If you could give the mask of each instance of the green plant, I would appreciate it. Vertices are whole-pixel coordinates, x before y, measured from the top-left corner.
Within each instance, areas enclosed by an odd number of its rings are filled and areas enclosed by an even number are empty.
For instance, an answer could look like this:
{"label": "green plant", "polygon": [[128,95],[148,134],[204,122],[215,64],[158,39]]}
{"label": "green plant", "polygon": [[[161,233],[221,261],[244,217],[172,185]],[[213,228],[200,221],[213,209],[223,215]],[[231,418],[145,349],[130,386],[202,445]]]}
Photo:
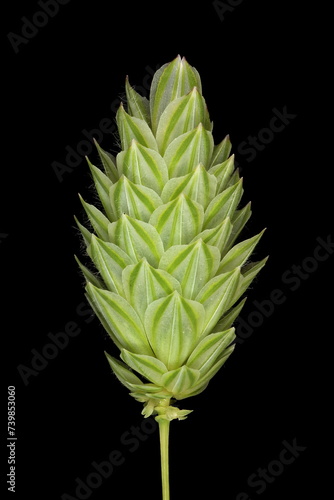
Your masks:
{"label": "green plant", "polygon": [[179,55],[174,61],[161,67],[153,77],[149,100],[139,95],[126,79],[126,109],[121,104],[116,116],[121,148],[116,158],[96,145],[105,172],[88,162],[101,204],[100,209],[81,200],[92,228],[92,232],[77,222],[87,247],[87,252],[99,274],[92,272],[77,259],[86,281],[87,298],[100,321],[120,351],[120,359],[105,353],[114,373],[135,399],[144,404],[143,414],[147,417],[154,414],[160,428],[163,500],[169,500],[168,459],[168,438],[170,421],[174,419],[184,420],[191,410],[179,409],[176,402],[201,393],[233,352],[235,335],[233,324],[246,300],[238,301],[267,260],[251,263],[249,259],[263,232],[236,244],[236,240],[251,215],[250,203],[238,208],[243,194],[242,180],[234,164],[229,137],[214,146],[212,125],[202,93],[200,75]]}

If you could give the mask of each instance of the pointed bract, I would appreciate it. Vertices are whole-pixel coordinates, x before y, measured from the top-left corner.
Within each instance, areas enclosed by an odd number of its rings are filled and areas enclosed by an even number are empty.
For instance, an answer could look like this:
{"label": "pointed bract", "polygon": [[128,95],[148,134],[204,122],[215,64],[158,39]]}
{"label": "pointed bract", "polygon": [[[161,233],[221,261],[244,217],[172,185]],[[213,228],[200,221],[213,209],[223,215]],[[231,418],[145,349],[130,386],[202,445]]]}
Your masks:
{"label": "pointed bract", "polygon": [[117,156],[117,164],[121,174],[131,181],[139,185],[153,189],[159,196],[168,180],[168,171],[167,166],[163,158],[155,151],[145,147],[133,140],[129,148],[125,151],[120,152]]}
{"label": "pointed bract", "polygon": [[189,299],[194,299],[207,282],[216,275],[220,260],[220,252],[216,247],[208,245],[201,240],[188,245],[175,245],[165,252],[160,261],[159,265],[160,269],[164,269],[168,273],[178,280],[182,288],[182,292],[183,296]]}
{"label": "pointed bract", "polygon": [[201,231],[204,217],[204,211],[202,207],[199,203],[193,201],[187,196],[182,193],[174,200],[157,208],[153,213],[149,221],[150,225],[154,227],[158,232],[164,245],[165,250],[174,245],[187,244]]}
{"label": "pointed bract", "polygon": [[145,121],[149,126],[151,123],[149,102],[147,98],[140,95],[129,83],[128,77],[126,79],[126,84],[125,84],[127,103],[127,110],[130,115]]}
{"label": "pointed bract", "polygon": [[157,150],[157,145],[156,140],[148,124],[143,120],[134,116],[130,116],[124,109],[123,105],[121,104],[118,111],[116,115],[116,120],[119,132],[122,148],[124,150],[130,146],[133,139],[137,141],[143,146],[156,150]]}
{"label": "pointed bract", "polygon": [[156,356],[166,365],[169,370],[175,369],[183,364],[191,352],[201,333],[204,316],[204,307],[199,303],[184,298],[176,291],[165,298],[159,299],[151,303],[147,309],[145,315],[145,326],[147,335],[151,346]]}
{"label": "pointed bract", "polygon": [[89,283],[86,287],[87,292],[91,300],[109,325],[113,333],[113,337],[117,339],[117,343],[128,350],[144,354],[152,355],[153,353],[145,333],[145,330],[139,317],[130,304],[123,298],[117,294],[106,290],[102,290]]}
{"label": "pointed bract", "polygon": [[213,140],[211,132],[205,129],[201,121],[197,127],[175,138],[168,146],[164,155],[164,159],[167,165],[170,178],[183,176],[189,173],[200,163],[207,167],[211,158],[213,149]]}
{"label": "pointed bract", "polygon": [[145,222],[138,220],[126,215],[122,215],[118,221],[109,225],[108,230],[108,236],[111,242],[115,244],[127,253],[133,262],[138,262],[144,257],[152,266],[157,267],[164,250],[162,241],[155,227]]}
{"label": "pointed bract", "polygon": [[103,150],[96,140],[94,138],[94,143],[96,147],[101,161],[105,171],[106,176],[107,175],[111,182],[117,182],[119,175],[116,166],[115,158],[108,152]]}
{"label": "pointed bract", "polygon": [[176,290],[181,294],[181,285],[177,279],[167,272],[161,269],[156,269],[149,264],[146,259],[143,259],[135,265],[128,265],[124,270],[122,274],[122,282],[125,293],[125,297],[134,308],[142,320],[144,320],[145,313],[149,305],[156,300],[169,295]]}
{"label": "pointed bract", "polygon": [[196,86],[194,89],[186,95],[172,101],[166,108],[160,118],[156,136],[158,147],[161,154],[164,155],[169,144],[179,136],[197,127],[201,122],[205,129],[211,130],[211,126],[204,98],[202,96]]}
{"label": "pointed bract", "polygon": [[107,175],[106,175],[98,168],[91,163],[87,157],[87,160],[95,185],[98,194],[104,208],[106,214],[109,220],[112,221],[116,220],[116,216],[113,210],[110,202],[109,191],[113,184]]}
{"label": "pointed bract", "polygon": [[185,59],[178,56],[170,63],[166,64],[157,71],[152,80],[150,96],[150,101],[152,124],[153,133],[155,133],[161,116],[166,107],[174,100],[186,94],[195,87],[197,87],[201,93],[201,83],[199,75],[197,71],[189,65]]}
{"label": "pointed bract", "polygon": [[212,167],[215,165],[220,164],[226,161],[230,154],[232,146],[231,143],[229,136],[227,135],[220,144],[216,145],[214,148],[213,155],[212,155],[210,167]]}

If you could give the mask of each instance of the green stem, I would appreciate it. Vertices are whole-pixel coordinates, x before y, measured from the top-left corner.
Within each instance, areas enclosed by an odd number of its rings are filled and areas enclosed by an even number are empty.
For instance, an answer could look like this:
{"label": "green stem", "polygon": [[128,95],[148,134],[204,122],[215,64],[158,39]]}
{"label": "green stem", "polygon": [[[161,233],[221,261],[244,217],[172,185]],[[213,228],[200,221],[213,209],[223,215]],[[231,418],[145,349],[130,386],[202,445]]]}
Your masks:
{"label": "green stem", "polygon": [[160,445],[161,463],[161,467],[162,489],[162,500],[170,500],[169,477],[169,435],[170,421],[163,417],[155,417],[159,424]]}
{"label": "green stem", "polygon": [[160,446],[161,462],[162,492],[162,500],[170,500],[169,473],[169,433],[170,423],[172,419],[184,420],[192,410],[181,410],[176,407],[170,406],[170,399],[166,399],[158,400],[158,404],[154,405],[154,411],[158,414],[155,418],[159,425]]}

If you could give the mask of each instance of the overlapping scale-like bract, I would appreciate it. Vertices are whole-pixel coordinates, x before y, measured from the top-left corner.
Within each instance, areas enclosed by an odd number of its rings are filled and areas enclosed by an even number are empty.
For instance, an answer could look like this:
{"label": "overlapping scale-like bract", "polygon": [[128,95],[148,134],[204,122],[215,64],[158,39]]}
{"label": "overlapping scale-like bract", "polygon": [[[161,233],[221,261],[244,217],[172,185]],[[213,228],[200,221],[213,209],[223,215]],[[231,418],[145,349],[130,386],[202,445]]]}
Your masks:
{"label": "overlapping scale-like bract", "polygon": [[242,182],[235,167],[229,137],[214,146],[212,126],[202,91],[199,73],[179,56],[175,60],[159,69],[153,78],[149,100],[139,95],[126,79],[126,107],[121,105],[116,117],[122,151],[115,158],[96,144],[104,171],[88,162],[101,204],[100,209],[82,200],[91,228],[87,229],[78,222],[95,270],[89,269],[77,260],[87,282],[87,297],[100,321],[120,351],[120,359],[107,354],[107,358],[116,376],[130,391],[132,396],[146,404],[145,415],[150,414],[162,399],[183,399],[202,392],[233,351],[235,335],[233,324],[246,300],[238,301],[267,260],[251,263],[249,259],[263,232],[236,244],[236,240],[251,215],[250,204],[240,207],[243,191]]}

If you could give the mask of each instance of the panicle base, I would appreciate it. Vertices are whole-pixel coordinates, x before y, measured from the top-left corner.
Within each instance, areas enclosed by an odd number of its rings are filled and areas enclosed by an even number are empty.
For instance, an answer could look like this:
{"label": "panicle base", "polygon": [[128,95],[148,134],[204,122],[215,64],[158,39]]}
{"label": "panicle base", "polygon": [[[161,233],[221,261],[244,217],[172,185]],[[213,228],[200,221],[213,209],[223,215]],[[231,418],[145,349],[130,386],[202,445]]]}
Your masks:
{"label": "panicle base", "polygon": [[157,422],[164,420],[171,421],[175,419],[182,420],[186,419],[188,414],[189,414],[194,410],[182,410],[176,407],[171,405],[171,398],[158,399],[154,398],[138,397],[134,398],[139,401],[144,403],[144,407],[141,413],[146,418],[150,417],[149,416],[157,414],[155,418]]}

